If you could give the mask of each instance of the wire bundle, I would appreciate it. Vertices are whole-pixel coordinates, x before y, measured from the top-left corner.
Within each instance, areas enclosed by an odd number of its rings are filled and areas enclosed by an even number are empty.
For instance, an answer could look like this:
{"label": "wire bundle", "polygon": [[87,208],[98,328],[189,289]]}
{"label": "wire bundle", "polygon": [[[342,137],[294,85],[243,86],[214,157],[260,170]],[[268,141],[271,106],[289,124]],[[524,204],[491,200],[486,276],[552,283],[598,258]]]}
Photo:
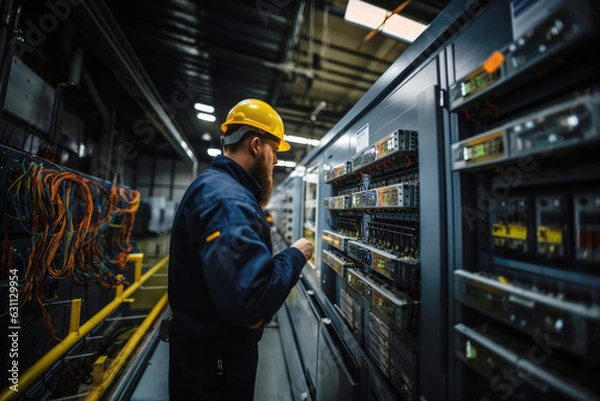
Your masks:
{"label": "wire bundle", "polygon": [[132,249],[130,236],[140,199],[139,192],[112,185],[107,188],[100,183],[54,165],[48,166],[32,162],[27,167],[23,166],[24,173],[11,184],[8,190],[8,199],[17,215],[13,217],[18,219],[32,236],[32,249],[25,273],[25,278],[20,295],[20,304],[33,303],[35,309],[39,311],[49,331],[55,333],[50,315],[45,306],[44,280],[48,277],[62,279],[72,276],[80,284],[94,282],[104,287],[113,287],[121,283],[117,279],[117,274],[125,267],[127,255]]}
{"label": "wire bundle", "polygon": [[127,255],[133,250],[130,239],[135,217],[140,201],[140,195],[138,191],[127,190],[113,184],[109,191],[100,186],[98,193],[102,195],[95,204],[96,208],[97,222],[89,232],[89,246],[84,249],[86,259],[93,261],[87,270],[76,271],[77,279],[79,283],[93,281],[105,287],[113,287],[118,284],[114,272],[122,269],[126,266]]}

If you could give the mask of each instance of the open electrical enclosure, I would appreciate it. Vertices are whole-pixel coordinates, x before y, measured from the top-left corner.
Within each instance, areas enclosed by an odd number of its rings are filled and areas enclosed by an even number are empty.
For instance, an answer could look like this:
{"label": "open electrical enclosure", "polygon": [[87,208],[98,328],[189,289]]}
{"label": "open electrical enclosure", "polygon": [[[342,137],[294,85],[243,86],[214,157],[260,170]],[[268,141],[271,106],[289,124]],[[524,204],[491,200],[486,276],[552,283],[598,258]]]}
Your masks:
{"label": "open electrical enclosure", "polygon": [[[0,182],[0,330],[2,334],[1,399],[24,399],[97,398],[122,378],[117,375],[127,358],[136,355],[141,363],[158,338],[149,334],[166,305],[166,279],[146,281],[167,263],[168,239],[157,239],[151,252],[136,240],[170,231],[177,200],[199,167],[196,155],[167,111],[163,101],[104,2],[36,2],[0,0]],[[128,371],[134,379],[140,368],[133,362]],[[157,171],[155,158],[160,157],[167,168]],[[179,178],[183,189],[171,184]],[[141,287],[135,303],[131,295]]]}

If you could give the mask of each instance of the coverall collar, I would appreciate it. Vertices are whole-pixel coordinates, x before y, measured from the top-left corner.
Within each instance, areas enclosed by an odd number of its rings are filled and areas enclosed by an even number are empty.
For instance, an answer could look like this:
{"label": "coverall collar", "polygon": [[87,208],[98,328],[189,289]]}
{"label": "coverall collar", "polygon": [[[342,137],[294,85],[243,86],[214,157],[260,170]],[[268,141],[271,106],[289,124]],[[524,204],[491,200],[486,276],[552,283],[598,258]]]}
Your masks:
{"label": "coverall collar", "polygon": [[258,183],[255,178],[251,175],[235,161],[226,156],[221,155],[217,155],[211,164],[211,168],[215,168],[223,171],[229,174],[239,182],[243,186],[251,192],[258,201],[262,188]]}

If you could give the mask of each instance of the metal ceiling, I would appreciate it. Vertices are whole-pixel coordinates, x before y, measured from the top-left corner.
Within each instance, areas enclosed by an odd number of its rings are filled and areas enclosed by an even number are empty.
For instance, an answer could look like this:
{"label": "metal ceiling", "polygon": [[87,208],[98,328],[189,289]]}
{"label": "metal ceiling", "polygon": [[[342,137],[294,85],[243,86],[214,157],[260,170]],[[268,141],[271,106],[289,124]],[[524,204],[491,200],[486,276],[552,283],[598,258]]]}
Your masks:
{"label": "metal ceiling", "polygon": [[[409,45],[403,42],[378,34],[363,45],[359,46],[369,31],[348,23],[343,19],[347,0],[319,0],[307,1],[275,0],[202,2],[189,0],[124,1],[118,0],[104,0],[163,100],[163,105],[173,116],[176,124],[192,146],[200,161],[209,162],[211,158],[205,153],[208,147],[218,147],[219,125],[233,105],[243,98],[256,97],[270,102],[283,117],[287,134],[319,139],[348,111]],[[413,0],[401,14],[429,24],[449,2],[441,0]],[[216,122],[210,123],[196,119],[195,101],[215,106]],[[280,159],[298,161],[310,150],[310,146],[293,144],[292,151],[282,154]],[[370,0],[369,2],[391,10],[400,4],[389,1]],[[310,117],[320,104],[322,109],[314,119]]]}

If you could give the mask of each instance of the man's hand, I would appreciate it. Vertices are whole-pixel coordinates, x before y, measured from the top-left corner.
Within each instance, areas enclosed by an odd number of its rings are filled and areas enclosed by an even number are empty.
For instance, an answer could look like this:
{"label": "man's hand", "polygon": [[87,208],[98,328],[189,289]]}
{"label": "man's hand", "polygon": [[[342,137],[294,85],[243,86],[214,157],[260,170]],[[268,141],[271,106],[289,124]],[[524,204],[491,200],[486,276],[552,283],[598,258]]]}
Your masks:
{"label": "man's hand", "polygon": [[292,246],[298,249],[302,252],[308,262],[312,255],[312,245],[309,241],[304,238],[302,238],[293,243]]}

